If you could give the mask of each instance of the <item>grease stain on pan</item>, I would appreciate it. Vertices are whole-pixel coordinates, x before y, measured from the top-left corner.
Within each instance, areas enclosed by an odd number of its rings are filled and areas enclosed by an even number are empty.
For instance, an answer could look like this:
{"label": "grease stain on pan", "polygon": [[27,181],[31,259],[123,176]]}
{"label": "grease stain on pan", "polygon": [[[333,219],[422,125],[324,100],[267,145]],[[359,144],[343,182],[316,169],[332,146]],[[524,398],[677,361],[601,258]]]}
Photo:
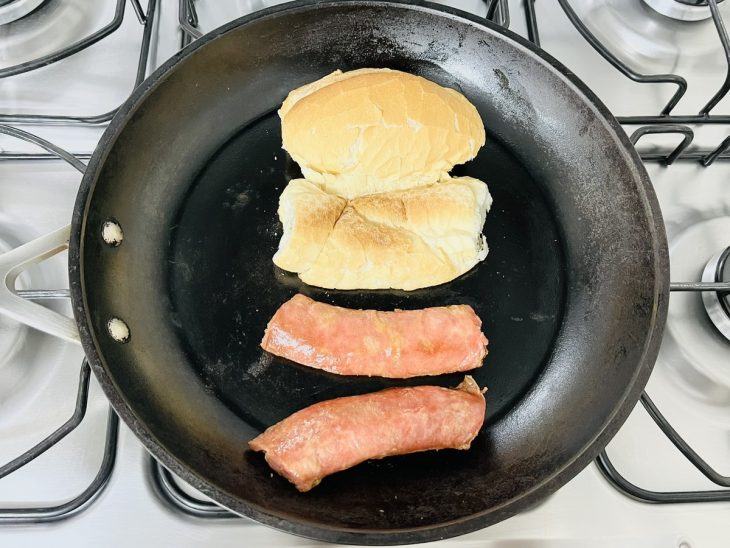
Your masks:
{"label": "grease stain on pan", "polygon": [[509,89],[509,80],[502,70],[495,68],[493,71],[496,77],[497,77],[498,83],[501,89],[505,90]]}
{"label": "grease stain on pan", "polygon": [[538,322],[542,322],[549,321],[555,319],[555,313],[551,313],[547,314],[538,312],[530,312],[529,315],[530,320]]}
{"label": "grease stain on pan", "polygon": [[173,266],[171,268],[177,271],[185,282],[188,283],[193,280],[193,271],[189,264],[185,262],[177,261],[170,259],[169,258],[168,263]]}
{"label": "grease stain on pan", "polygon": [[517,122],[527,125],[531,124],[536,112],[535,106],[527,99],[530,96],[519,82],[516,85],[518,89],[513,88],[508,74],[509,70],[505,68],[506,72],[499,68],[494,68],[493,71],[500,89],[509,99],[508,101],[503,101],[502,108]]}
{"label": "grease stain on pan", "polygon": [[247,369],[246,372],[250,377],[256,378],[262,373],[270,366],[273,361],[273,356],[267,352],[262,352],[262,353],[259,359],[251,364]]}
{"label": "grease stain on pan", "polygon": [[230,209],[235,211],[244,209],[251,202],[254,197],[251,196],[251,192],[242,191],[234,187],[226,188],[226,194],[227,200],[221,205],[225,208]]}
{"label": "grease stain on pan", "polygon": [[219,360],[207,362],[202,365],[201,370],[203,381],[203,387],[206,393],[213,394],[217,394],[217,387],[209,380],[217,375],[221,375],[231,370],[235,366],[231,362],[218,359]]}

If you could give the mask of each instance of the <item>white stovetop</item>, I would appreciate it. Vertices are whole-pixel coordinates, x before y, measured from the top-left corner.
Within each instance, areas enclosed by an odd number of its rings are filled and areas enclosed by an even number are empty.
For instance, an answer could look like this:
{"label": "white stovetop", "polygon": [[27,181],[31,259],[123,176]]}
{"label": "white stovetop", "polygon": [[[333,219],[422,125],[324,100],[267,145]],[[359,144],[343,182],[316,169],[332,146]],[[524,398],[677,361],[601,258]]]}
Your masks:
{"label": "white stovetop", "polygon": [[[684,506],[663,507],[636,504],[608,487],[593,464],[592,465],[541,506],[487,529],[446,541],[434,543],[429,546],[480,546],[486,548],[557,548],[576,547],[669,548],[699,548],[727,546],[727,536],[719,536],[723,525],[727,528],[728,504],[695,509]],[[125,427],[122,433],[117,466],[110,485],[91,510],[69,521],[41,527],[21,527],[0,531],[0,543],[10,548],[50,546],[61,547],[88,546],[182,547],[205,546],[216,547],[265,546],[324,546],[317,542],[294,537],[244,520],[229,520],[213,523],[196,521],[171,513],[154,500],[145,476],[139,472],[148,460],[145,451]]]}
{"label": "white stovetop", "polygon": [[[661,506],[638,503],[617,492],[592,465],[541,505],[490,528],[432,545],[530,548],[601,546],[644,547],[724,547],[730,545],[730,503]],[[146,452],[126,427],[122,425],[116,465],[109,485],[89,509],[65,521],[46,525],[0,527],[0,547],[81,546],[311,546],[320,544],[278,532],[244,519],[213,521],[195,519],[171,511],[157,499],[148,480]],[[705,318],[687,321],[686,310],[696,308],[698,295],[674,295],[670,301],[669,341],[685,344],[681,353],[672,345],[663,350],[648,388],[652,397],[677,428],[721,473],[730,474],[730,387],[724,367],[730,357],[730,344],[710,329]],[[72,414],[81,350],[0,322],[0,336],[16,336],[21,358],[11,363],[0,359],[0,462],[5,462],[45,436]],[[721,162],[707,169],[689,163],[670,167],[648,165],[669,229],[673,281],[698,279],[703,265],[693,259],[712,255],[730,231],[730,164]],[[78,494],[91,480],[99,467],[108,405],[93,379],[89,409],[82,425],[50,452],[0,482],[0,506],[22,506],[40,502],[57,503]],[[12,227],[13,246],[68,222],[80,176],[57,161],[0,161],[0,240],[4,238],[3,227]],[[617,114],[636,114],[657,108],[666,91],[635,86],[607,66],[581,39],[554,2],[536,2],[543,46],[577,72]],[[622,474],[642,487],[660,490],[712,488],[664,438],[639,406],[609,448],[609,454]],[[86,89],[75,81],[73,95],[63,85],[64,71],[55,68],[51,73],[24,77],[25,85],[42,86],[46,77],[63,90],[53,108],[68,113],[98,113],[113,105],[132,78],[113,77],[115,93],[104,97],[95,86]],[[158,23],[159,41],[153,49],[152,67],[175,51],[176,0],[162,0]],[[213,21],[207,31],[235,13],[279,3],[274,0],[241,0],[224,4],[199,0],[201,21]],[[101,132],[97,129],[53,127],[38,132],[76,152],[91,151]],[[134,39],[119,42],[113,53],[117,67],[135,66],[139,29],[129,5],[123,31]],[[28,287],[66,287],[62,256],[28,273]],[[724,69],[714,56],[704,56],[701,65],[709,74],[688,99],[686,109],[713,91],[709,84],[721,79]],[[22,94],[17,83],[13,94],[0,94],[0,111],[22,108],[40,113],[48,105]],[[510,0],[512,29],[525,34],[521,0]],[[89,58],[102,61],[98,71],[119,72],[109,65],[110,54],[101,48]],[[28,151],[35,149],[3,137],[0,146],[7,150]],[[477,10],[484,8],[479,0],[451,0],[450,5]],[[605,0],[602,9],[613,9],[639,0]],[[594,0],[574,0],[574,5],[595,8]],[[702,389],[707,378],[717,380],[711,393]],[[84,0],[71,0],[74,5],[84,5]]]}

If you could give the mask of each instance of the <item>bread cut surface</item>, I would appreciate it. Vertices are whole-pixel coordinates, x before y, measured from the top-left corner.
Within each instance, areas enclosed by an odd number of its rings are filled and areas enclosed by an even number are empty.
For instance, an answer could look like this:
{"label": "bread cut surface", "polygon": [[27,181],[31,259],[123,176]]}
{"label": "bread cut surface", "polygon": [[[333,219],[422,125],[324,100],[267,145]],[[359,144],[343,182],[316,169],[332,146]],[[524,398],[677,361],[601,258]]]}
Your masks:
{"label": "bread cut surface", "polygon": [[292,91],[281,106],[283,146],[300,166],[306,179],[319,185],[330,193],[350,199],[360,196],[433,184],[445,177],[453,167],[474,157],[485,141],[484,126],[476,108],[460,93],[415,75],[388,69],[360,69],[344,73],[339,71]]}
{"label": "bread cut surface", "polygon": [[302,269],[309,269],[314,263],[330,235],[336,222],[346,205],[346,200],[323,191],[313,184],[303,179],[295,179],[290,182],[284,190],[279,201],[278,215],[283,227],[283,233],[279,248],[273,259],[274,264],[286,270],[297,272]]}
{"label": "bread cut surface", "polygon": [[274,261],[279,267],[298,273],[303,282],[316,286],[335,289],[384,289],[389,288],[411,290],[445,283],[468,271],[487,256],[487,246],[481,231],[492,200],[485,183],[468,177],[446,179],[433,185],[360,197],[347,202],[324,192],[316,186],[300,179],[292,181],[281,196],[279,212],[285,230]]}

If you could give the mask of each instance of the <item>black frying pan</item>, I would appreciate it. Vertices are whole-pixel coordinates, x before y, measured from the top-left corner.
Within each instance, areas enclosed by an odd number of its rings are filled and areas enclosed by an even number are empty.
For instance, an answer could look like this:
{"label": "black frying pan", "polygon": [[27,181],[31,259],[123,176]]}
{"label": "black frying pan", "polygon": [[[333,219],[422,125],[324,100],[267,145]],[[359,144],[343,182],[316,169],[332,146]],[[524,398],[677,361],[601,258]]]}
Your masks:
{"label": "black frying pan", "polygon": [[[73,220],[69,259],[74,310],[87,356],[115,409],[158,459],[188,482],[233,511],[293,533],[330,541],[391,544],[432,540],[468,532],[507,518],[559,488],[594,458],[627,417],[647,379],[656,356],[666,312],[668,289],[667,248],[658,206],[642,164],[618,124],[596,97],[563,66],[518,36],[472,16],[435,4],[356,1],[292,3],[239,19],[203,37],[170,60],[139,87],[111,123],[89,165],[79,193]],[[277,107],[290,90],[336,69],[390,67],[416,73],[463,92],[480,109],[489,139],[477,158],[453,172],[486,180],[495,200],[484,230],[492,250],[485,262],[452,283],[420,291],[338,292],[308,287],[271,263],[281,232],[276,213],[278,197],[287,181],[300,173],[282,149]],[[276,421],[316,401],[406,384],[457,385],[461,375],[405,381],[337,377],[269,356],[258,347],[266,323],[277,308],[297,291],[342,306],[386,309],[467,303],[476,308],[491,343],[485,366],[474,373],[480,385],[489,386],[487,421],[471,450],[434,452],[370,462],[329,478],[304,495],[269,470],[261,455],[247,451],[247,441]],[[124,232],[123,244],[112,248],[101,239],[102,224],[116,218]],[[127,343],[113,341],[106,328],[111,317],[122,318],[132,333]]]}

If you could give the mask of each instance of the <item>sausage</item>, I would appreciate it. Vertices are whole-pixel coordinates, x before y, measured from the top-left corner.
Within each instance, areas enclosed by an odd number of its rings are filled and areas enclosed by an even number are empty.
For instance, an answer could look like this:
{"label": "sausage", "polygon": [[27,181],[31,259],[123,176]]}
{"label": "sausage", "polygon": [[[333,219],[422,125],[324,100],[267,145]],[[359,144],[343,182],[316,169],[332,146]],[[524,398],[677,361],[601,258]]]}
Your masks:
{"label": "sausage", "polygon": [[460,305],[388,312],[372,310],[354,310],[317,302],[298,293],[279,308],[267,326],[261,345],[266,351],[307,366],[342,375],[360,375],[403,378],[465,371],[480,367],[487,352],[487,339],[481,331],[481,321],[469,305]]}
{"label": "sausage", "polygon": [[318,484],[324,477],[356,465],[366,460],[416,452],[449,448],[467,450],[483,424],[486,406],[484,395],[472,377],[466,376],[463,382],[455,389],[432,386],[387,389],[368,394],[339,398],[318,403],[297,412],[269,428],[249,443],[251,450],[264,452],[266,461],[278,473],[294,484],[299,491],[306,492]]}

